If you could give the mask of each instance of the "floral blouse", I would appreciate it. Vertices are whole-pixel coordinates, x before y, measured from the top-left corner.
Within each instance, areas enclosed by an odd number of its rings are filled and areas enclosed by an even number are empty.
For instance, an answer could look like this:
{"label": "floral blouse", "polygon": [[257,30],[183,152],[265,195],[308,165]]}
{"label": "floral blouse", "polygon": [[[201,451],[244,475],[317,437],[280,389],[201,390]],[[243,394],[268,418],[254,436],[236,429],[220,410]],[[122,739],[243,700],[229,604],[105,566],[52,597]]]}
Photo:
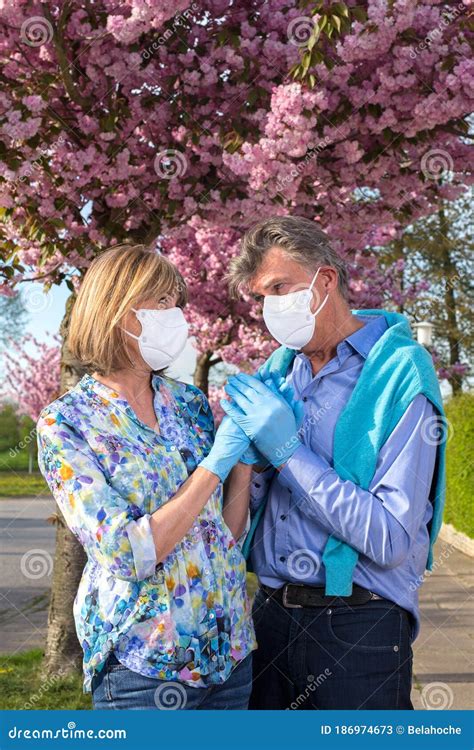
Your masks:
{"label": "floral blouse", "polygon": [[195,387],[156,374],[152,378],[157,426],[154,430],[139,420],[125,399],[90,375],[85,375],[76,386],[43,410],[38,421],[39,466],[69,526],[87,552],[87,561],[74,603],[76,630],[84,652],[84,692],[90,692],[92,676],[101,670],[109,652],[113,650],[121,663],[142,675],[203,687],[226,681],[233,667],[256,647],[246,586],[246,568],[243,556],[222,517],[222,484],[216,489],[188,532],[161,564],[157,564],[149,520],[151,514],[171,498],[210,449],[214,436],[213,416],[205,396]]}

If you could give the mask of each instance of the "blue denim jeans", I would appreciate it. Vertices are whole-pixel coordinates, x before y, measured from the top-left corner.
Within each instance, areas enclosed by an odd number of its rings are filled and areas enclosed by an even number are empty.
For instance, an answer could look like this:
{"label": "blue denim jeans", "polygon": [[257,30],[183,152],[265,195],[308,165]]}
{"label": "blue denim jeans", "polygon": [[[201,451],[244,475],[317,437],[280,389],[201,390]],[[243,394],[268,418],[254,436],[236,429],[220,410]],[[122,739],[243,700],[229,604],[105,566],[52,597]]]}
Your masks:
{"label": "blue denim jeans", "polygon": [[281,709],[315,710],[332,709],[413,709],[410,697],[412,669],[411,622],[409,612],[387,600],[373,600],[363,605],[314,608],[288,609],[259,589],[254,603],[253,615],[259,647],[253,654],[253,688],[249,706],[250,710]]}
{"label": "blue denim jeans", "polygon": [[252,670],[252,653],[235,667],[225,683],[206,688],[198,687],[191,687],[179,682],[162,680],[141,675],[127,668],[118,661],[114,654],[110,654],[101,672],[95,675],[92,682],[93,709],[178,710],[190,710],[194,709],[209,710],[214,709],[247,710],[251,690]]}

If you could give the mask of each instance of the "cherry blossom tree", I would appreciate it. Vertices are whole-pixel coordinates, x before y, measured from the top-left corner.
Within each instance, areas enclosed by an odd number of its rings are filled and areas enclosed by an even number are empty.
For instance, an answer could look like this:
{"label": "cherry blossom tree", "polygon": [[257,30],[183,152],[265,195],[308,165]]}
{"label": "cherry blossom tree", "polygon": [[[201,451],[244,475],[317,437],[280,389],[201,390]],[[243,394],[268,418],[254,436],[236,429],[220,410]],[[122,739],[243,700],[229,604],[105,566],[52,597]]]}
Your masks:
{"label": "cherry blossom tree", "polygon": [[[353,296],[355,304],[377,304],[390,297],[397,270],[381,272],[364,248],[390,241],[409,221],[435,210],[439,199],[438,176],[449,171],[453,179],[441,190],[443,199],[456,197],[471,178],[464,117],[472,108],[474,62],[469,58],[468,3],[414,2],[323,3],[215,1],[200,3],[128,0],[118,6],[110,0],[94,4],[62,2],[55,4],[7,0],[1,5],[3,89],[0,101],[0,127],[5,148],[1,160],[5,278],[8,285],[22,281],[32,272],[51,284],[66,278],[73,289],[97,252],[123,239],[164,245],[186,273],[193,254],[193,286],[206,294],[192,297],[191,314],[201,354],[199,382],[204,386],[211,353],[245,362],[264,352],[255,341],[259,318],[243,300],[237,321],[220,278],[243,230],[258,217],[292,211],[319,221],[353,265]],[[209,297],[214,296],[213,317],[208,317]],[[210,237],[220,251],[212,255]]]}
{"label": "cherry blossom tree", "polygon": [[59,337],[53,337],[52,343],[40,341],[30,334],[25,334],[20,341],[13,339],[9,341],[10,347],[2,355],[4,372],[1,397],[10,399],[17,404],[18,412],[27,416],[36,421],[42,408],[59,395],[60,383],[60,352]]}
{"label": "cherry blossom tree", "polygon": [[[377,305],[417,290],[399,290],[397,265],[381,270],[370,247],[382,246],[396,238],[407,224],[436,210],[438,201],[455,199],[472,180],[466,116],[472,110],[474,64],[470,55],[469,2],[399,0],[337,3],[288,0],[206,0],[202,2],[151,0],[99,0],[95,3],[5,0],[0,4],[2,83],[0,95],[0,205],[3,293],[34,277],[48,285],[66,281],[73,294],[92,259],[110,245],[127,240],[161,248],[178,264],[191,285],[189,314],[199,350],[197,382],[206,388],[211,358],[253,367],[270,348],[256,307],[247,299],[230,302],[222,278],[243,231],[258,218],[291,212],[320,222],[352,267],[351,295],[355,305]],[[70,596],[81,573],[77,547],[65,528],[58,526],[58,551],[67,564],[55,567],[47,662],[50,669],[63,665],[74,650],[71,634]],[[76,380],[81,370],[63,345],[61,391]],[[62,331],[67,328],[71,299]]]}

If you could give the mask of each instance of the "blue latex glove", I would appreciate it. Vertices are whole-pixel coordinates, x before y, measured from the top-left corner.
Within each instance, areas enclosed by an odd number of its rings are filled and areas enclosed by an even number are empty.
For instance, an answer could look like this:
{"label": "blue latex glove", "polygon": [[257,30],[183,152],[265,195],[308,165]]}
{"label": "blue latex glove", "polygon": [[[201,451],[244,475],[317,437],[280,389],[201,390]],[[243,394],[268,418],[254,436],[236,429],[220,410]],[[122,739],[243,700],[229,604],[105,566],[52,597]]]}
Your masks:
{"label": "blue latex glove", "polygon": [[[293,388],[286,382],[286,379],[277,372],[272,372],[267,378],[267,384],[276,395],[282,395],[293,410],[297,425],[298,431],[303,421],[304,411],[303,402],[295,400]],[[268,460],[264,457],[256,447],[254,443],[250,443],[249,447],[240,459],[241,462],[247,464],[256,464],[262,466],[269,466]],[[260,373],[262,369],[261,367],[254,376],[261,381]]]}
{"label": "blue latex glove", "polygon": [[214,443],[207,457],[200,462],[200,466],[215,474],[224,482],[231,470],[240,460],[244,453],[250,445],[250,441],[243,430],[231,419],[225,415],[217,431]]}
{"label": "blue latex glove", "polygon": [[231,403],[223,399],[220,402],[223,409],[255,444],[257,448],[274,466],[278,467],[286,462],[301,444],[298,435],[298,426],[292,409],[280,393],[276,394],[270,379],[266,383],[262,383],[257,378],[242,373],[230,378],[225,388],[226,392],[232,399]]}

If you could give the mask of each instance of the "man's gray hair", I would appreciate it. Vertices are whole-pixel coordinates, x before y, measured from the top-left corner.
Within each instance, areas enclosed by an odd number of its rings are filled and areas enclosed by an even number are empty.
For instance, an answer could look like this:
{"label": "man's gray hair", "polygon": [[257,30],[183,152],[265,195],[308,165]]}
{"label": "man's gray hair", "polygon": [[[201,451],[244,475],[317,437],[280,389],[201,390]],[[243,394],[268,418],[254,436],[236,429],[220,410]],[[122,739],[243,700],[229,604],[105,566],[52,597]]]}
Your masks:
{"label": "man's gray hair", "polygon": [[316,272],[318,266],[325,265],[333,267],[337,272],[340,293],[346,298],[348,293],[348,274],[344,259],[332,248],[327,236],[314,221],[298,216],[278,216],[261,221],[249,229],[243,237],[240,254],[231,262],[228,276],[230,291],[236,297],[243,287],[247,287],[259,268],[268,250],[275,246],[281,248],[291,258],[307,268],[311,272]]}

